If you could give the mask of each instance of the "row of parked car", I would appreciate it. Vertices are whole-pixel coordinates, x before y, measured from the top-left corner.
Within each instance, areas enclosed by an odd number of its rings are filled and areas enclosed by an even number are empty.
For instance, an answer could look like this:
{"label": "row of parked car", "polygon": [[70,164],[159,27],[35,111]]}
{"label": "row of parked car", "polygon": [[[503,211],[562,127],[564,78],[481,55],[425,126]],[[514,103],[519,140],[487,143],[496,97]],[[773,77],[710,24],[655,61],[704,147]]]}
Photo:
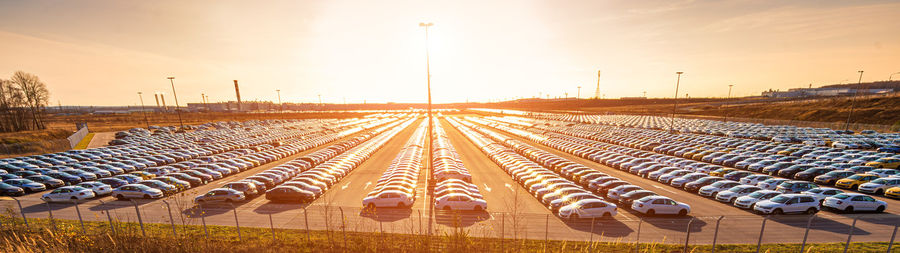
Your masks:
{"label": "row of parked car", "polygon": [[[354,126],[346,130],[338,131],[333,138],[320,143],[325,144],[350,135],[358,134],[357,136],[292,160],[272,168],[233,182],[228,183],[219,188],[213,189],[202,195],[195,197],[194,201],[198,204],[214,202],[237,202],[263,195],[269,200],[275,202],[309,202],[322,195],[337,180],[330,171],[337,169],[334,164],[327,164],[328,161],[336,159],[341,155],[372,139],[395,126],[398,122],[392,119],[381,119]],[[342,163],[351,164],[349,160],[342,160]]]}
{"label": "row of parked car", "polygon": [[459,120],[448,118],[449,122],[487,155],[514,180],[553,212],[561,218],[575,220],[583,218],[594,218],[611,217],[617,215],[617,206],[592,192],[561,174],[562,168],[573,169],[579,165],[539,152],[542,151],[528,145],[508,138],[498,133],[483,128],[467,120]]}
{"label": "row of parked car", "polygon": [[427,121],[423,120],[416,128],[411,136],[383,174],[378,180],[373,188],[362,201],[363,206],[370,209],[387,207],[408,208],[412,206],[416,199],[416,190],[420,173],[422,168],[422,162],[425,142],[427,135]]}
{"label": "row of parked car", "polygon": [[[686,216],[690,211],[690,205],[678,202],[649,190],[644,189],[628,182],[604,173],[570,161],[543,150],[531,147],[530,153],[539,154],[549,160],[565,161],[567,165],[560,169],[560,173],[594,193],[605,196],[606,200],[618,203],[622,208],[628,208],[639,213],[647,215],[668,214]],[[568,143],[558,139],[550,138],[495,122],[477,118],[466,118],[480,124],[498,129],[555,148],[560,149],[569,145],[581,145],[576,143]],[[511,139],[506,142],[519,142]],[[499,137],[503,135],[494,133],[494,135]],[[491,131],[483,129],[483,133]],[[531,158],[535,155],[526,155]]]}
{"label": "row of parked car", "polygon": [[[215,133],[193,133],[194,137],[201,136],[213,136],[223,142],[199,143],[191,139],[178,139],[166,144],[164,139],[144,140],[142,144],[124,145],[84,150],[74,150],[58,153],[9,159],[0,164],[4,169],[13,171],[1,176],[13,183],[24,181],[13,177],[24,175],[34,177],[33,173],[63,181],[43,184],[25,181],[24,185],[33,191],[41,191],[47,186],[59,188],[42,196],[45,201],[70,201],[74,199],[85,199],[102,195],[111,195],[120,199],[133,198],[158,198],[204,184],[227,175],[233,174],[321,144],[332,133],[324,129],[338,127],[351,121],[345,120],[294,122],[287,126],[310,126],[317,125],[322,128],[306,127],[292,131],[278,131],[256,128],[238,135],[244,139],[219,138]],[[95,194],[84,194],[83,189],[91,189]],[[285,125],[269,125],[277,128]],[[282,144],[288,140],[291,144]],[[62,187],[63,183],[70,186]]]}
{"label": "row of parked car", "polygon": [[487,204],[479,190],[479,187],[472,182],[472,177],[447,135],[447,134],[440,123],[435,123],[433,131],[434,141],[431,159],[432,167],[432,174],[435,181],[434,194],[434,208],[440,210],[470,210],[479,211],[486,210]]}
{"label": "row of parked car", "polygon": [[[848,211],[882,211],[887,207],[886,203],[862,194],[850,193],[843,193],[837,189],[821,188],[811,182],[792,180],[744,171],[729,170],[720,166],[624,146],[621,141],[616,143],[598,141],[577,137],[579,135],[595,138],[602,134],[579,130],[576,126],[568,127],[555,126],[551,132],[535,128],[529,129],[533,139],[549,139],[545,143],[552,147],[616,168],[711,198],[743,208],[752,209],[761,213],[808,212],[818,211],[821,206]],[[498,128],[509,128],[514,125],[493,121]],[[827,201],[830,196],[845,199],[841,201]],[[597,187],[609,187],[608,182],[602,182]],[[616,189],[632,192],[638,189]],[[710,170],[709,166],[719,166]],[[561,142],[565,145],[554,144]]]}
{"label": "row of parked car", "polygon": [[672,130],[682,133],[691,133],[771,141],[785,143],[800,143],[813,146],[825,146],[846,149],[877,149],[882,152],[900,153],[900,133],[880,133],[870,130],[863,131],[859,134],[855,134],[851,131],[836,130],[825,128],[800,127],[788,125],[766,125],[757,123],[735,122],[724,122],[716,120],[678,118],[674,119],[667,117],[631,115],[577,115],[540,113],[533,116],[543,119],[636,128],[664,130]]}

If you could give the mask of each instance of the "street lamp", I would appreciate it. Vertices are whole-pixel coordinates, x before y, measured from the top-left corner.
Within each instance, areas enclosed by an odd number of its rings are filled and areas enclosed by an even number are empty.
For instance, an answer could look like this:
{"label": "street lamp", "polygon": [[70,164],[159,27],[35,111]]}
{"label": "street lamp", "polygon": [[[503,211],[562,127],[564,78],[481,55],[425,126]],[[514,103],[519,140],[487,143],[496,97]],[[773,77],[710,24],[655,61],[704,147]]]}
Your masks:
{"label": "street lamp", "polygon": [[279,111],[282,112],[283,112],[283,105],[281,101],[280,94],[280,89],[276,89],[276,91],[278,95]]}
{"label": "street lamp", "polygon": [[861,79],[864,71],[860,70],[859,72],[858,70],[859,76],[856,94],[852,97],[851,98],[850,103],[851,101],[850,108],[846,122],[844,131],[846,132],[849,128],[849,126],[852,114],[854,109],[855,103],[855,96],[858,95],[861,89]]}
{"label": "street lamp", "polygon": [[733,85],[728,85],[729,89],[727,98],[725,102],[726,106],[726,109],[724,113],[723,123],[727,123],[727,115],[728,117],[727,105],[728,105],[730,101],[731,93]]}
{"label": "street lamp", "polygon": [[[428,42],[428,28],[434,25],[430,22],[423,22],[418,25],[424,28],[425,34],[426,60],[427,98],[428,102],[427,109],[428,124],[427,128],[428,136],[428,149],[427,154],[428,160],[426,160],[426,185],[427,189],[431,189],[432,178],[431,169],[431,158],[433,150],[433,131],[432,108],[430,74],[430,52]],[[431,216],[433,213],[432,209],[433,205],[429,203],[429,221],[428,226],[429,236],[431,233]],[[427,199],[430,202],[434,199]]]}
{"label": "street lamp", "polygon": [[581,86],[577,86],[577,91],[578,89],[576,99],[579,99],[580,97],[580,92]]}
{"label": "street lamp", "polygon": [[142,97],[142,92],[136,92],[138,93],[141,104],[141,110],[144,116],[148,131],[150,129],[149,125],[149,121],[147,116],[144,104]]}
{"label": "street lamp", "polygon": [[171,76],[166,78],[170,80],[170,83],[173,91],[173,95],[175,99],[176,105],[175,109],[179,118],[179,122],[181,126],[181,131],[184,131],[184,126],[179,107],[179,104],[177,98],[177,94],[175,89],[174,82],[175,77],[173,77]]}
{"label": "street lamp", "polygon": [[674,132],[675,117],[677,108],[677,102],[678,92],[680,84],[680,76],[684,73],[680,71],[676,72],[677,76],[675,94],[673,98],[673,108],[670,127],[670,132]]}
{"label": "street lamp", "polygon": [[601,70],[598,70],[597,75],[597,83],[595,93],[595,99],[599,99],[600,97],[600,82]]}

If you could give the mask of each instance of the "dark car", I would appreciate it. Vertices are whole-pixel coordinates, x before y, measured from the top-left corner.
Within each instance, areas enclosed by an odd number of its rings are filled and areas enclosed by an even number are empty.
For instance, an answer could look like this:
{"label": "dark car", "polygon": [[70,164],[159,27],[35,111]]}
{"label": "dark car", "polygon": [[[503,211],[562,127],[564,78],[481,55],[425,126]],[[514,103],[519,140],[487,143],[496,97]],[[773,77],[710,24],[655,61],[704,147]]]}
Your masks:
{"label": "dark car", "polygon": [[694,192],[698,191],[701,187],[706,186],[711,184],[726,179],[719,177],[710,176],[708,177],[701,178],[695,181],[685,184],[684,188],[685,190],[690,192]]}
{"label": "dark car", "polygon": [[25,192],[23,188],[15,186],[0,182],[0,193],[7,196],[21,196],[25,194]]}
{"label": "dark car", "polygon": [[778,176],[788,178],[792,178],[795,174],[800,172],[815,167],[812,165],[795,165],[778,171],[777,174]]}
{"label": "dark car", "polygon": [[821,167],[817,167],[815,168],[811,168],[794,174],[793,178],[797,180],[800,180],[811,181],[816,177],[835,170],[836,169],[830,168]]}
{"label": "dark car", "polygon": [[238,181],[236,182],[232,182],[221,186],[221,188],[227,188],[237,190],[244,193],[244,195],[248,198],[262,194],[262,192],[258,191],[254,183],[249,182],[245,181]]}
{"label": "dark car", "polygon": [[265,184],[266,186],[266,188],[270,189],[274,187],[275,186],[275,182],[271,179],[267,177],[259,176],[252,176],[245,178],[248,180],[252,180],[261,182]]}
{"label": "dark car", "polygon": [[104,178],[99,180],[99,182],[106,184],[110,186],[114,189],[128,184],[128,182],[122,179],[116,178]]}
{"label": "dark car", "polygon": [[186,175],[200,179],[203,183],[204,184],[208,183],[214,180],[214,177],[210,175],[206,174],[202,172],[191,170],[188,170],[180,172],[175,174],[180,174],[182,173]]}
{"label": "dark car", "polygon": [[84,181],[79,177],[63,172],[50,172],[45,174],[45,175],[61,180],[67,185],[75,185],[80,183]]}
{"label": "dark car", "polygon": [[61,180],[45,175],[32,175],[34,176],[29,176],[25,178],[28,179],[38,183],[44,184],[48,189],[50,188],[54,188],[61,187],[65,185],[65,182]]}
{"label": "dark car", "polygon": [[298,203],[308,202],[314,200],[314,193],[300,189],[296,187],[288,186],[280,186],[268,191],[265,195],[266,199],[275,202],[300,202]]}
{"label": "dark car", "polygon": [[624,206],[625,207],[630,208],[633,202],[634,201],[641,198],[648,196],[652,196],[659,195],[654,192],[647,190],[635,190],[622,195],[619,200],[620,205]]}
{"label": "dark car", "polygon": [[202,179],[183,173],[173,173],[166,175],[169,176],[189,183],[191,187],[196,187],[204,184],[205,183]]}

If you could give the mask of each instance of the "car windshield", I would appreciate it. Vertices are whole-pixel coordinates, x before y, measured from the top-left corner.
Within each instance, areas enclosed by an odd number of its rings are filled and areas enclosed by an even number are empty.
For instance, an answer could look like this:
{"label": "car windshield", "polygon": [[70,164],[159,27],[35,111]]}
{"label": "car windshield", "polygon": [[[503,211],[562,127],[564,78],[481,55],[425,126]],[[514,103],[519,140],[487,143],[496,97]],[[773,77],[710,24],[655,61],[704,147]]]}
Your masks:
{"label": "car windshield", "polygon": [[863,175],[855,175],[848,177],[848,179],[858,180],[864,178],[862,177],[866,177]]}
{"label": "car windshield", "polygon": [[808,190],[808,192],[813,193],[819,193],[823,191],[824,190],[819,188],[816,188]]}
{"label": "car windshield", "polygon": [[888,180],[886,179],[881,178],[871,181],[871,183],[878,184],[887,184],[888,182]]}
{"label": "car windshield", "polygon": [[832,197],[832,198],[841,199],[841,200],[846,199],[851,197],[850,195],[844,194],[838,194],[833,196]]}
{"label": "car windshield", "polygon": [[790,197],[786,196],[777,196],[773,198],[770,201],[777,203],[782,204],[786,203],[789,199],[790,201]]}
{"label": "car windshield", "polygon": [[759,198],[765,195],[767,193],[763,192],[758,192],[760,191],[756,192],[755,192],[748,195],[749,197],[754,198]]}

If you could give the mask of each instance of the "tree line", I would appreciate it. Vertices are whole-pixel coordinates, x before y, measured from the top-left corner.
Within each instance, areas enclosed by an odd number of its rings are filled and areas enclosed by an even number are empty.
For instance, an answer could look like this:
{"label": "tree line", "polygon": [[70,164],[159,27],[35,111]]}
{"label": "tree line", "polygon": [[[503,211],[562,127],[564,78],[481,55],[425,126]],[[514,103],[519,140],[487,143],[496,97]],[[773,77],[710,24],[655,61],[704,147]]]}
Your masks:
{"label": "tree line", "polygon": [[21,71],[17,71],[8,79],[0,78],[0,132],[11,132],[29,130],[46,129],[42,115],[45,107],[48,103],[49,93],[44,82],[41,81],[37,75]]}

